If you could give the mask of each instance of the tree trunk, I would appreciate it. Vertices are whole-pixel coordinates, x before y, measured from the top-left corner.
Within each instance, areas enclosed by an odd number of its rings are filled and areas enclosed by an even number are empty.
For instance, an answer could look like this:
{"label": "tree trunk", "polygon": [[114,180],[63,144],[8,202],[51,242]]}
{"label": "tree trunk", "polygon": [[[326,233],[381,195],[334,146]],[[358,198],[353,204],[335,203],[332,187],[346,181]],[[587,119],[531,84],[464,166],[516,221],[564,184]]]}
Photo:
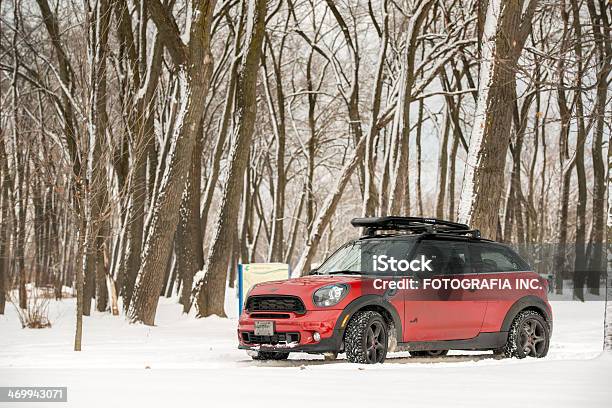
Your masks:
{"label": "tree trunk", "polygon": [[575,299],[584,301],[584,286],[585,282],[587,261],[586,254],[586,213],[587,191],[584,159],[585,147],[587,132],[585,125],[584,112],[584,108],[582,96],[582,75],[584,75],[582,45],[583,38],[582,37],[579,6],[577,0],[572,0],[571,4],[573,15],[573,25],[576,36],[574,43],[574,49],[577,59],[577,81],[575,85],[577,89],[577,94],[575,100],[577,131],[575,155],[575,166],[577,178],[578,192],[576,211],[575,261],[574,266],[574,284],[573,295]]}
{"label": "tree trunk", "polygon": [[391,161],[393,148],[392,133],[384,130],[382,131],[384,149],[382,174],[379,183],[379,194],[378,205],[379,203],[378,213],[381,217],[387,215],[389,208],[388,202],[391,167]]}
{"label": "tree trunk", "polygon": [[455,206],[456,184],[456,161],[459,144],[459,136],[455,131],[455,135],[453,139],[453,145],[452,145],[450,158],[451,158],[449,173],[449,181],[448,194],[449,208],[448,217],[450,221],[454,221],[456,218]]}
{"label": "tree trunk", "polygon": [[308,94],[308,122],[309,136],[306,149],[307,163],[306,178],[304,188],[306,196],[306,217],[305,226],[306,236],[310,233],[314,222],[315,210],[315,201],[313,189],[313,185],[315,166],[315,161],[317,141],[316,122],[316,109],[317,93],[314,92],[312,73],[313,55],[314,52],[311,48],[308,58],[306,69],[306,79]]}
{"label": "tree trunk", "polygon": [[[94,240],[92,237],[92,232],[87,232],[84,245],[83,277],[84,281],[83,292],[83,315],[87,316],[91,315],[91,302],[95,295],[96,284],[95,279],[95,275],[96,251],[94,245]],[[85,223],[89,224],[92,221],[91,216],[87,216],[83,215],[86,219]],[[88,199],[83,200],[85,205],[90,205],[85,203]],[[91,229],[91,226],[87,226],[88,231]]]}
{"label": "tree trunk", "polygon": [[504,170],[512,122],[512,106],[514,99],[516,65],[531,27],[531,18],[538,0],[530,0],[523,13],[522,1],[510,0],[489,0],[483,36],[484,48],[480,74],[478,99],[464,174],[464,179],[459,207],[459,222],[469,224],[479,229],[484,237],[496,239],[499,215],[499,205],[504,187]]}
{"label": "tree trunk", "polygon": [[444,217],[444,208],[446,200],[445,194],[446,192],[447,177],[448,157],[448,141],[450,130],[450,124],[448,107],[445,108],[444,115],[443,124],[441,128],[443,133],[442,135],[438,163],[438,193],[436,201],[436,218],[443,219]]}
{"label": "tree trunk", "polygon": [[414,83],[415,59],[417,47],[417,39],[429,10],[436,1],[426,0],[417,4],[413,14],[407,23],[405,51],[403,66],[401,89],[399,96],[401,100],[397,107],[395,139],[397,154],[395,158],[393,176],[391,187],[391,194],[389,198],[389,206],[391,215],[409,215],[410,210],[409,187],[409,163],[410,107],[412,100],[412,90]]}
{"label": "tree trunk", "polygon": [[76,301],[77,305],[76,310],[76,323],[74,347],[74,351],[81,351],[82,347],[82,327],[84,311],[83,309],[84,303],[84,246],[87,238],[86,236],[87,232],[86,231],[87,227],[85,222],[81,222],[78,228],[78,235],[79,237],[77,245],[77,263],[75,267],[76,275]]}
{"label": "tree trunk", "polygon": [[[612,351],[612,259],[608,258],[606,263],[607,265],[605,303],[604,334],[604,350]],[[608,194],[608,211],[607,233],[608,241],[612,236],[612,209],[612,194]],[[608,165],[607,186],[609,190],[612,186],[612,149],[608,149],[607,159]],[[608,147],[612,142],[612,134],[608,139]]]}
{"label": "tree trunk", "polygon": [[32,189],[32,201],[34,213],[34,218],[33,222],[34,226],[34,233],[35,251],[34,258],[32,265],[34,268],[34,284],[37,288],[41,286],[43,277],[41,276],[43,264],[42,260],[44,252],[43,236],[44,232],[44,215],[43,204],[40,189],[40,184],[34,180],[34,185]]}
{"label": "tree trunk", "polygon": [[567,239],[567,222],[571,175],[571,172],[573,168],[573,159],[563,170],[561,179],[562,181],[562,186],[559,209],[558,222],[557,226],[558,230],[558,246],[556,251],[554,265],[556,294],[562,294],[563,286],[563,281],[567,265],[566,259],[567,247],[566,249]]}
{"label": "tree trunk", "polygon": [[202,120],[192,154],[191,165],[182,196],[178,223],[175,240],[176,264],[177,272],[182,280],[180,302],[183,306],[183,312],[188,314],[191,307],[191,294],[194,275],[203,268],[203,249],[200,212],[201,178],[202,133]]}
{"label": "tree trunk", "polygon": [[[568,221],[571,175],[576,157],[569,158],[569,138],[571,115],[570,109],[566,94],[566,87],[564,79],[565,65],[565,58],[560,58],[557,64],[557,71],[559,74],[559,81],[557,85],[557,104],[559,109],[560,125],[560,129],[558,141],[559,161],[561,169],[560,184],[561,182],[561,195],[559,203],[556,229],[558,236],[554,257],[555,290],[556,294],[562,294],[564,281],[567,274],[567,263],[566,259],[567,253]],[[563,9],[561,14],[563,19],[563,32],[561,46],[561,50],[565,53],[568,44],[569,22],[567,10]]]}
{"label": "tree trunk", "polygon": [[238,264],[241,262],[240,257],[240,244],[237,225],[233,233],[234,234],[233,239],[232,245],[231,260],[229,267],[228,278],[228,285],[231,289],[236,287],[236,283]]}
{"label": "tree trunk", "polygon": [[[606,106],[608,91],[608,85],[607,81],[612,68],[612,41],[610,37],[610,22],[605,15],[606,11],[604,3],[600,3],[600,10],[598,14],[594,0],[589,0],[587,3],[591,19],[598,56],[599,72],[598,72],[596,104],[594,111],[596,121],[591,153],[593,165],[593,176],[594,180],[592,202],[592,226],[591,243],[592,247],[589,261],[587,286],[590,293],[599,295],[600,281],[604,273],[603,269],[605,249],[604,234],[605,226],[604,211],[605,213],[606,179],[605,168],[602,156],[603,150],[603,138],[606,119]],[[612,151],[609,144],[607,149]]]}
{"label": "tree trunk", "polygon": [[372,98],[370,119],[365,156],[366,167],[365,172],[365,189],[362,213],[363,217],[374,216],[378,207],[378,194],[376,190],[375,178],[376,162],[375,164],[376,150],[376,145],[375,141],[378,135],[379,131],[376,125],[380,110],[384,80],[384,74],[386,55],[388,44],[388,22],[389,18],[388,9],[388,0],[383,1],[383,21],[380,36],[380,42],[375,81],[375,86]]}
{"label": "tree trunk", "polygon": [[146,159],[142,153],[134,156],[134,171],[132,175],[131,186],[131,196],[126,223],[125,238],[127,241],[122,263],[119,274],[123,275],[122,281],[123,283],[122,288],[123,308],[127,312],[131,303],[134,287],[139,268],[140,254],[142,249],[144,222],[144,211],[146,195]]}
{"label": "tree trunk", "polygon": [[[124,148],[130,153],[129,194],[125,218],[123,252],[119,262],[118,281],[120,285],[124,311],[128,312],[139,268],[143,241],[145,206],[147,198],[147,160],[151,154],[155,155],[155,132],[154,128],[155,110],[155,95],[163,60],[163,49],[159,33],[155,38],[151,53],[151,60],[147,64],[146,57],[146,42],[144,38],[140,39],[141,52],[137,53],[136,42],[133,35],[132,22],[127,1],[117,0],[115,7],[119,38],[124,45],[129,67],[126,71],[133,73],[131,85],[124,110],[127,117],[126,132],[130,137]],[[140,28],[145,27],[147,22],[146,3],[142,3]],[[144,78],[140,75],[141,70],[145,73]],[[152,160],[151,166],[156,167]],[[150,174],[154,174],[154,167]]]}
{"label": "tree trunk", "polygon": [[218,181],[220,170],[220,166],[226,141],[233,108],[233,102],[235,98],[235,88],[237,72],[237,66],[239,50],[238,39],[235,46],[234,64],[232,64],[227,92],[225,99],[225,105],[223,114],[219,128],[211,161],[211,165],[210,174],[206,183],[206,187],[204,195],[203,204],[201,213],[202,233],[206,234],[210,210],[215,189]]}
{"label": "tree trunk", "polygon": [[179,33],[177,24],[169,13],[159,1],[155,0],[147,4],[167,50],[170,54],[178,71],[177,76],[180,89],[180,97],[174,129],[165,167],[156,192],[156,196],[148,215],[147,237],[142,251],[140,267],[129,311],[130,322],[141,322],[147,325],[153,325],[159,298],[177,224],[181,199],[185,184],[185,176],[189,171],[193,148],[201,120],[213,66],[212,55],[210,49],[210,29],[215,5],[214,1],[199,3],[192,11],[192,23],[190,28],[189,45],[185,45]]}
{"label": "tree trunk", "polygon": [[4,314],[6,299],[6,294],[9,289],[8,282],[9,268],[8,270],[9,263],[8,262],[9,258],[8,253],[9,247],[11,226],[9,219],[9,197],[10,177],[8,169],[8,163],[6,153],[3,130],[0,128],[0,168],[3,174],[0,178],[0,204],[0,218],[1,222],[0,229],[0,314]]}
{"label": "tree trunk", "polygon": [[106,144],[106,130],[108,126],[108,118],[106,108],[107,94],[107,69],[108,39],[111,11],[107,0],[100,0],[95,2],[94,9],[88,10],[90,27],[89,50],[91,76],[90,81],[91,92],[90,99],[89,138],[90,148],[94,151],[88,156],[91,161],[88,166],[87,177],[91,198],[86,205],[91,205],[91,232],[88,236],[88,267],[87,272],[94,276],[86,278],[95,280],[96,304],[96,309],[101,312],[106,311],[108,304],[108,295],[106,281],[107,272],[104,263],[104,253],[108,231],[108,195],[106,167],[106,161],[102,154]]}
{"label": "tree trunk", "polygon": [[168,298],[172,297],[175,285],[177,285],[177,294],[180,284],[179,280],[180,281],[177,276],[177,267],[176,262],[172,263],[171,264],[171,269],[169,278],[167,284],[166,290],[164,295],[167,299]]}
{"label": "tree trunk", "polygon": [[289,240],[286,253],[285,263],[290,264],[292,263],[292,259],[293,253],[295,246],[299,222],[302,213],[305,200],[305,192],[301,193],[299,203],[292,218],[292,223],[289,234]]}
{"label": "tree trunk", "polygon": [[238,76],[235,109],[234,141],[230,153],[225,187],[221,199],[213,237],[205,265],[205,276],[196,285],[195,290],[197,313],[200,318],[214,314],[224,316],[225,289],[228,263],[228,255],[232,245],[233,231],[237,224],[243,180],[253,136],[256,111],[256,89],[257,77],[265,28],[265,22],[267,7],[267,0],[258,0],[248,5],[250,9],[246,16],[252,16],[253,21],[248,24],[252,31],[246,33],[244,59]]}
{"label": "tree trunk", "polygon": [[[516,233],[517,240],[515,243],[522,244],[526,241],[524,240],[523,205],[524,197],[522,192],[521,171],[521,161],[524,139],[524,135],[526,130],[529,110],[535,93],[531,93],[526,96],[520,109],[516,100],[516,93],[514,97],[513,110],[514,134],[515,132],[514,146],[511,151],[512,163],[512,170],[510,178],[510,187],[508,197],[506,203],[506,211],[502,237],[505,242],[512,243],[512,236],[513,228],[516,224]],[[525,249],[521,247],[521,253]]]}
{"label": "tree trunk", "polygon": [[[418,214],[422,217],[424,215],[422,194],[422,141],[421,143],[422,136],[424,101],[422,98],[419,102],[416,136],[416,152],[417,158],[416,163],[417,167],[416,190],[416,194]],[[448,209],[451,211],[448,216],[454,217],[452,207]],[[451,155],[451,159],[454,165],[455,157]],[[456,154],[456,150],[455,152],[452,154]],[[453,168],[453,174],[454,172],[454,167]]]}
{"label": "tree trunk", "polygon": [[[275,57],[275,49],[270,46],[270,40],[266,36],[268,45],[262,55],[265,77],[263,82],[276,143],[273,200],[273,205],[271,227],[271,239],[268,254],[268,262],[282,262],[284,257],[284,240],[285,194],[287,181],[285,171],[286,129],[286,107],[282,71],[284,47],[286,41],[290,14],[289,13],[285,23],[284,33]],[[275,100],[272,95],[268,73],[266,53],[270,54],[272,65],[275,88]]]}

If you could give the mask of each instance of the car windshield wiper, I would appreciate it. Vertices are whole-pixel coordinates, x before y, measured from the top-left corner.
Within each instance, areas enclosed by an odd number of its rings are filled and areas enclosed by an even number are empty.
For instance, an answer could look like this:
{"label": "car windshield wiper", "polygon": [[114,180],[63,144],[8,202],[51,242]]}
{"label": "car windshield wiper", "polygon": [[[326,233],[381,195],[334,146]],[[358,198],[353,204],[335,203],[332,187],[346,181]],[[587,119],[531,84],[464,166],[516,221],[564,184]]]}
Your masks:
{"label": "car windshield wiper", "polygon": [[344,274],[355,275],[359,275],[364,274],[360,271],[344,270],[341,270],[337,271],[333,271],[326,273],[330,275],[335,274]]}

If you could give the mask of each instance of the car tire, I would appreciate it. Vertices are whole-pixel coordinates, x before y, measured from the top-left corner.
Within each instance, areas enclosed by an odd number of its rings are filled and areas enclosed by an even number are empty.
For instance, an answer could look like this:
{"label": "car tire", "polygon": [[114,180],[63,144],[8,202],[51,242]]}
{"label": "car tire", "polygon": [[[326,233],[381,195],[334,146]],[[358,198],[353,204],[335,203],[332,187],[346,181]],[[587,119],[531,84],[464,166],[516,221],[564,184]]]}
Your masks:
{"label": "car tire", "polygon": [[383,318],[379,313],[372,311],[359,311],[354,314],[347,327],[345,335],[345,350],[348,361],[353,363],[370,364],[382,363],[385,360],[388,346],[388,332],[387,325]]}
{"label": "car tire", "polygon": [[508,334],[507,342],[504,348],[504,355],[507,357],[514,357],[520,359],[528,357],[540,358],[545,357],[549,349],[550,335],[550,329],[548,324],[544,318],[538,312],[531,310],[527,310],[519,313],[513,321]]}
{"label": "car tire", "polygon": [[448,354],[448,350],[427,350],[425,351],[409,351],[409,354],[414,357],[431,357],[431,358],[444,356]]}
{"label": "car tire", "polygon": [[288,358],[289,354],[288,352],[275,352],[259,351],[254,355],[252,355],[252,359],[255,360],[285,360]]}

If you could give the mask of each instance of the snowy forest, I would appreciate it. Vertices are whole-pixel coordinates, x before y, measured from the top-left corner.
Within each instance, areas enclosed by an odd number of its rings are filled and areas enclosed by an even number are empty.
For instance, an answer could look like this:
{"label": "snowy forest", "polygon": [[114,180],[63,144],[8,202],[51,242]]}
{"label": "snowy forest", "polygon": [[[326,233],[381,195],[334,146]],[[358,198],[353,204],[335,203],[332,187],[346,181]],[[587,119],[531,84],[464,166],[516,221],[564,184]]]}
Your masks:
{"label": "snowy forest", "polygon": [[356,216],[405,215],[434,217],[463,222],[481,230],[482,236],[515,245],[540,274],[553,274],[557,293],[569,290],[577,300],[604,287],[609,211],[607,191],[612,179],[611,125],[612,9],[608,0],[191,0],[2,0],[0,27],[0,314],[11,301],[27,315],[34,287],[57,297],[77,295],[77,340],[82,317],[97,311],[125,315],[130,321],[153,325],[160,296],[176,296],[186,313],[195,308],[196,316],[224,315],[225,288],[235,286],[237,263],[280,262],[289,264],[295,276],[303,275],[345,241],[360,234],[348,221]]}

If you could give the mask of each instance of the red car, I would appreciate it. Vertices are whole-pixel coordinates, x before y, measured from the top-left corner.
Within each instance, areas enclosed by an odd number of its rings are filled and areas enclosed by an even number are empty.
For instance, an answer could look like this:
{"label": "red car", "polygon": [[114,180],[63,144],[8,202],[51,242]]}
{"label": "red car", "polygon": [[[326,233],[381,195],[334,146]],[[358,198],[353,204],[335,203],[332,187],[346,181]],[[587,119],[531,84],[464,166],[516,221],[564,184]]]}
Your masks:
{"label": "red car", "polygon": [[481,238],[479,232],[465,225],[437,219],[392,216],[388,217],[352,219],[353,226],[364,229],[364,236],[342,246],[307,277],[258,284],[249,291],[238,325],[239,348],[250,350],[254,359],[286,359],[291,351],[323,354],[329,359],[344,351],[349,361],[359,363],[379,363],[384,361],[388,351],[409,351],[412,356],[441,356],[452,350],[489,350],[508,357],[543,357],[547,354],[552,328],[552,311],[547,299],[547,282],[532,271],[528,264],[508,246]]}

